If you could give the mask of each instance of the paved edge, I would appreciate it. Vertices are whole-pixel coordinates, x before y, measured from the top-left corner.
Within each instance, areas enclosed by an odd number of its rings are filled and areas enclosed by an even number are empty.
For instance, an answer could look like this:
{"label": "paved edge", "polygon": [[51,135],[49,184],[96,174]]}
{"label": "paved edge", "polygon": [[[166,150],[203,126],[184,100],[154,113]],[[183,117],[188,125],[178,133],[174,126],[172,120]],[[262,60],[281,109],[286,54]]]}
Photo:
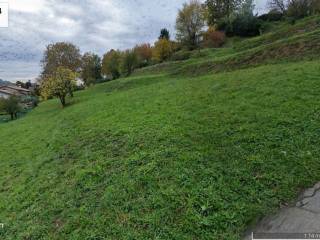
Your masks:
{"label": "paved edge", "polygon": [[251,232],[264,233],[313,233],[320,232],[320,182],[313,187],[306,190],[300,195],[295,203],[290,206],[279,209],[277,213],[273,215],[262,218],[256,225],[248,228],[244,235],[244,240],[248,240],[251,239]]}

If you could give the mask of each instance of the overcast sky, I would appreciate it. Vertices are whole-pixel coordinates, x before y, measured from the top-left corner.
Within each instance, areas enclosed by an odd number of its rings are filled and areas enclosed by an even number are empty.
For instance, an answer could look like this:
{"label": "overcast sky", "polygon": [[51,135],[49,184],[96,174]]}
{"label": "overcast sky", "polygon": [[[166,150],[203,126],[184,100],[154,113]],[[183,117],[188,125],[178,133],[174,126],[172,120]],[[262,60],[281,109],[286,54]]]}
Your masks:
{"label": "overcast sky", "polygon": [[[101,55],[112,48],[119,49],[132,48],[135,44],[146,42],[153,43],[159,35],[160,28],[167,27],[173,35],[176,15],[178,10],[186,0],[9,0],[9,23],[9,28],[0,28],[0,79],[12,81],[20,80],[25,81],[29,79],[33,80],[40,74],[40,62],[44,49],[47,44],[59,41],[69,41],[74,43],[79,46],[82,52],[91,51]],[[261,12],[265,8],[266,0],[256,0],[256,8]],[[3,3],[8,0],[2,0]]]}

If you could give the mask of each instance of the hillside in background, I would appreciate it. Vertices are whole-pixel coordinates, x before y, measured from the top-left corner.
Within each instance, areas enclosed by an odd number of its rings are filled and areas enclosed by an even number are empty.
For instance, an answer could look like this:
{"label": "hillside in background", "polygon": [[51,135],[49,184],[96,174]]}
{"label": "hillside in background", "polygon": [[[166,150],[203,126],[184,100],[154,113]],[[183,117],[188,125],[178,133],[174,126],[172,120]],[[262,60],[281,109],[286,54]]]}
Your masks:
{"label": "hillside in background", "polygon": [[0,79],[0,86],[3,85],[13,84],[11,82]]}
{"label": "hillside in background", "polygon": [[249,224],[292,200],[302,188],[309,186],[320,179],[320,133],[319,128],[320,76],[320,17],[312,17],[298,22],[294,25],[282,24],[262,36],[231,41],[226,48],[192,51],[188,60],[163,63],[136,71],[135,76],[97,85],[85,91],[77,92],[68,107],[61,109],[56,99],[44,102],[27,116],[16,121],[0,125],[0,221],[5,224],[0,233],[0,239],[234,239],[240,239]]}

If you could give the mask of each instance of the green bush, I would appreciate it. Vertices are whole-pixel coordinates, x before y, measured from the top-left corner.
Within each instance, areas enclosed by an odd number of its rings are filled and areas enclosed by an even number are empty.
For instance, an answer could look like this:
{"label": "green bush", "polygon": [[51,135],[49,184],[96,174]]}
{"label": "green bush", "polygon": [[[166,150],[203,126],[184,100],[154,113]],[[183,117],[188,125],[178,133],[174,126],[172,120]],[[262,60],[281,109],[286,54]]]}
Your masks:
{"label": "green bush", "polygon": [[228,36],[232,35],[231,33],[233,32],[232,27],[232,20],[230,20],[227,18],[224,18],[220,19],[217,23],[217,30],[225,32],[226,35]]}
{"label": "green bush", "polygon": [[239,15],[234,19],[233,24],[233,31],[234,35],[239,36],[247,37],[256,36],[260,34],[260,30],[262,25],[261,20],[254,16]]}
{"label": "green bush", "polygon": [[267,21],[270,22],[279,21],[283,20],[284,14],[278,11],[272,10],[270,12],[262,15],[257,18],[263,21]]}
{"label": "green bush", "polygon": [[250,37],[260,35],[260,31],[262,26],[262,20],[261,20],[257,17],[252,15],[240,14],[242,15],[238,15],[231,19],[223,19],[219,22],[217,27],[219,31],[223,31],[227,34],[226,35],[230,37],[233,36]]}
{"label": "green bush", "polygon": [[289,24],[294,25],[295,25],[295,24],[297,20],[295,17],[287,17],[286,20]]}
{"label": "green bush", "polygon": [[29,108],[33,108],[38,106],[39,100],[38,96],[25,96],[20,98],[20,102],[25,105],[29,106]]}
{"label": "green bush", "polygon": [[11,120],[13,120],[17,118],[17,114],[21,111],[20,103],[20,99],[14,96],[10,96],[8,99],[0,98],[0,112],[6,112],[9,116],[10,114]]}

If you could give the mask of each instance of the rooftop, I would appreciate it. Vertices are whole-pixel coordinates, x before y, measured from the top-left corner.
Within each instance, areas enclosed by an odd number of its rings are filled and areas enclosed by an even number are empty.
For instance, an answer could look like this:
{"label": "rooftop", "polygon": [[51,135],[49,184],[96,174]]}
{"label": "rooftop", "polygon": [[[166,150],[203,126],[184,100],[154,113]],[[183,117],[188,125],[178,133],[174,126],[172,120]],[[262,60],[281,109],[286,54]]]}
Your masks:
{"label": "rooftop", "polygon": [[32,92],[30,90],[23,88],[12,85],[7,85],[5,86],[0,86],[0,89],[4,90],[5,89],[9,89],[7,88],[12,89],[17,91]]}
{"label": "rooftop", "polygon": [[0,87],[0,93],[2,93],[10,95],[14,95],[14,93],[8,90],[2,89]]}

